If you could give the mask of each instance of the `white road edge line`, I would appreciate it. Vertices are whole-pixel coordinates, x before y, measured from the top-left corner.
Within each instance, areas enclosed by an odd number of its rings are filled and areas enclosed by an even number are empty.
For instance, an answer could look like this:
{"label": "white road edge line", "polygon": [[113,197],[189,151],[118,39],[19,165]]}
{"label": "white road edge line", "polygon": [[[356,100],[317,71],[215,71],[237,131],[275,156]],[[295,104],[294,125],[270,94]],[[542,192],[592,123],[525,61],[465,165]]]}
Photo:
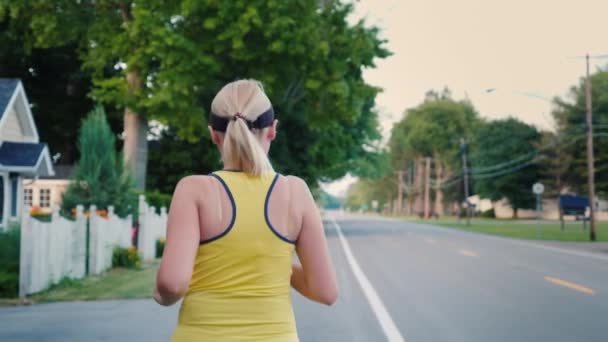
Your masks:
{"label": "white road edge line", "polygon": [[381,299],[360,267],[351,250],[347,240],[344,236],[340,227],[333,217],[331,221],[335,227],[346,257],[352,271],[359,284],[362,289],[367,300],[382,328],[382,329],[388,340],[388,342],[405,342],[405,341],[384,305]]}

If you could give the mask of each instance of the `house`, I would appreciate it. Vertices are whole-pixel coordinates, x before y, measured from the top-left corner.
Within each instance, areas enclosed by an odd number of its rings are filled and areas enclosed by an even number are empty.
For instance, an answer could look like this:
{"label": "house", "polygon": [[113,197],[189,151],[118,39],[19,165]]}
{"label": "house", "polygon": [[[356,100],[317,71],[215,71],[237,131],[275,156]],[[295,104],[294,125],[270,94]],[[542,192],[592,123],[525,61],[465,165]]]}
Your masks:
{"label": "house", "polygon": [[48,147],[46,144],[40,142],[38,133],[22,82],[18,79],[10,79],[0,78],[0,229],[6,229],[10,221],[15,221],[20,218],[24,200],[23,179],[55,175]]}
{"label": "house", "polygon": [[40,211],[44,213],[51,213],[53,208],[61,205],[63,193],[66,191],[70,184],[73,173],[76,168],[72,165],[54,165],[54,175],[44,176],[40,176],[35,179],[25,179],[23,184],[24,190],[24,202],[26,206],[41,208]]}

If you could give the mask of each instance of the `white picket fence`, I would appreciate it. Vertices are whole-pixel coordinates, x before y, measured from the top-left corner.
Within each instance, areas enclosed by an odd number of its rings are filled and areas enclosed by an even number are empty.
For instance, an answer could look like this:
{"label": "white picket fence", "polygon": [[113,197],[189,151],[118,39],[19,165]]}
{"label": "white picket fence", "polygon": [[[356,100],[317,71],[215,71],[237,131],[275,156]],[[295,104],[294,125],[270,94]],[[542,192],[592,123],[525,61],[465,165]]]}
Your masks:
{"label": "white picket fence", "polygon": [[83,213],[83,207],[78,205],[75,222],[60,216],[56,208],[53,212],[51,222],[42,222],[28,215],[22,215],[20,249],[20,266],[19,293],[20,297],[41,291],[58,282],[65,277],[72,278],[82,278],[85,274],[86,246],[86,228],[87,220]]}
{"label": "white picket fence", "polygon": [[155,208],[146,204],[144,195],[140,195],[138,208],[139,212],[138,250],[140,254],[141,259],[145,261],[152,260],[155,258],[156,250],[156,241],[166,237],[167,215],[166,208],[162,207],[159,214],[157,214]]}
{"label": "white picket fence", "polygon": [[[112,207],[108,207],[108,218],[98,216],[95,205],[90,207],[88,219],[85,215],[83,206],[77,206],[75,221],[71,221],[59,215],[58,209],[54,209],[51,222],[43,222],[28,215],[30,208],[24,208],[21,223],[20,264],[19,295],[23,297],[43,290],[65,278],[79,279],[86,276],[87,248],[87,222],[89,226],[89,245],[88,266],[90,275],[100,274],[111,267],[113,251],[116,246],[131,247],[131,231],[133,224],[131,217],[122,219],[115,215]],[[146,204],[142,195],[139,200],[139,217],[138,250],[143,260],[153,260],[155,256],[156,240],[165,237],[167,217],[166,209],[161,207],[161,214],[156,214],[155,209]]]}
{"label": "white picket fence", "polygon": [[101,217],[97,214],[95,206],[91,206],[89,220],[89,274],[94,275],[99,274],[112,267],[112,261],[113,251],[115,247],[120,247],[127,248],[131,246],[131,241],[132,217],[129,215],[126,219],[122,219],[114,214],[114,209],[112,206],[108,207],[108,218]]}

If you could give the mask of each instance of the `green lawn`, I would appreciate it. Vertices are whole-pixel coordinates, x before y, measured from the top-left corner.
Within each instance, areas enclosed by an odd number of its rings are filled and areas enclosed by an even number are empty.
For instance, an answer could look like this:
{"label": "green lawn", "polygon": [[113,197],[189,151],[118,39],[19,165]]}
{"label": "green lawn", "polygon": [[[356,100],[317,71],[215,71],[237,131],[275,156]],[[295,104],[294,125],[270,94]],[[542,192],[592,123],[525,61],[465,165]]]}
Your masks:
{"label": "green lawn", "polygon": [[130,269],[120,268],[112,269],[100,276],[90,277],[79,280],[66,280],[41,293],[33,295],[27,299],[35,303],[40,302],[64,301],[87,300],[127,299],[140,298],[151,298],[157,270],[160,262],[156,262],[144,264],[141,269]]}
{"label": "green lawn", "polygon": [[[582,226],[582,222],[567,222],[564,231],[561,230],[559,222],[544,223],[539,225],[529,220],[511,220],[481,219],[475,218],[471,220],[471,226],[466,226],[465,220],[458,221],[456,218],[444,218],[437,220],[422,220],[406,216],[405,220],[416,222],[443,226],[470,231],[490,234],[522,239],[543,240],[568,241],[589,241],[589,224],[587,224],[587,230],[583,230]],[[596,226],[597,241],[608,241],[608,222],[598,222]],[[540,236],[538,230],[538,229],[540,229]]]}

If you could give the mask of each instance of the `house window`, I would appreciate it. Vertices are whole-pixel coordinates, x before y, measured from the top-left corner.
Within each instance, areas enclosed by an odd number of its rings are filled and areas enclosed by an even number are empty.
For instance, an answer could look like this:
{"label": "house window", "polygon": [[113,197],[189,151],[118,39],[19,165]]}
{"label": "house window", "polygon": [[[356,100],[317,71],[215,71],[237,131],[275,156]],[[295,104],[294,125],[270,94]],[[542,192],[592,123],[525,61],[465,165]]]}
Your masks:
{"label": "house window", "polygon": [[44,208],[49,207],[50,207],[50,189],[40,189],[40,207]]}
{"label": "house window", "polygon": [[33,189],[24,189],[24,204],[31,207],[33,203]]}

